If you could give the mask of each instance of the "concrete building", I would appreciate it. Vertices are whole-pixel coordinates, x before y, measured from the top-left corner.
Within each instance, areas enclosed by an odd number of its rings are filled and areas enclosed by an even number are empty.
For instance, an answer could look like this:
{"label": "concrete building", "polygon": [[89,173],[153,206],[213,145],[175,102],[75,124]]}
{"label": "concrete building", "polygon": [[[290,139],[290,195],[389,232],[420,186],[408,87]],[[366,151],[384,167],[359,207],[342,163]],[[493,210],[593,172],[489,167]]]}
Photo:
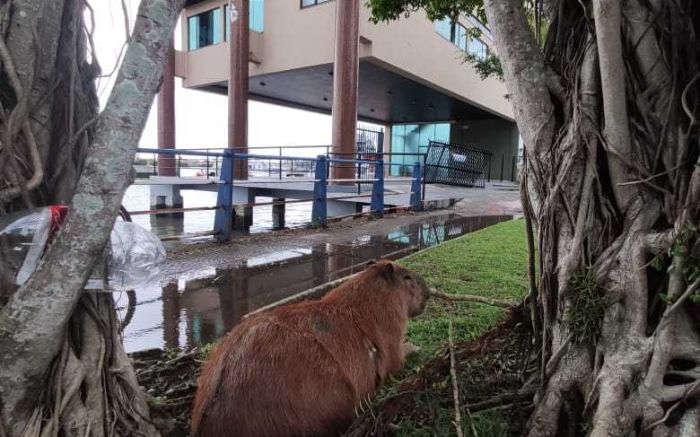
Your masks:
{"label": "concrete building", "polygon": [[[513,180],[518,146],[518,134],[504,84],[493,77],[483,81],[471,65],[463,61],[464,52],[483,57],[494,48],[488,28],[471,16],[462,16],[455,24],[448,21],[430,22],[423,11],[414,12],[410,17],[389,23],[373,24],[363,1],[359,3],[359,59],[357,116],[359,120],[382,124],[386,127],[384,152],[403,153],[425,152],[429,140],[439,140],[487,150],[493,154],[490,171],[492,179]],[[249,0],[249,75],[248,92],[251,99],[330,114],[333,106],[335,37],[337,2],[325,0]],[[229,23],[228,0],[189,0],[182,16],[182,50],[174,53],[175,75],[183,78],[184,87],[227,95],[229,79],[229,50],[227,38]],[[393,162],[405,162],[407,167],[416,159],[398,155],[391,158]],[[471,37],[466,29],[479,27],[483,31],[479,38]]]}

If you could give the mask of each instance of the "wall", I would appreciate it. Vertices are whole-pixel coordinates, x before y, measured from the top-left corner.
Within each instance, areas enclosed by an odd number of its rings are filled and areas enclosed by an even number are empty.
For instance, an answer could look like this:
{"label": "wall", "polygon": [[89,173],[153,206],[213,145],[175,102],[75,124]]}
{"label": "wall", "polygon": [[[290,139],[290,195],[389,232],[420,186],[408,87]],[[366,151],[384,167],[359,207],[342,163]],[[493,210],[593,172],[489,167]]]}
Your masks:
{"label": "wall", "polygon": [[494,119],[490,120],[475,120],[452,124],[450,132],[450,141],[455,144],[473,147],[485,150],[492,153],[491,168],[491,180],[501,180],[501,167],[503,167],[503,180],[514,180],[518,172],[513,173],[513,160],[518,154],[519,137],[516,124],[505,120]]}
{"label": "wall", "polygon": [[[510,105],[505,99],[506,89],[503,83],[494,79],[482,80],[470,65],[463,63],[461,52],[456,46],[438,34],[434,26],[422,10],[415,12],[409,17],[390,23],[373,24],[369,20],[369,11],[364,6],[360,12],[360,57],[370,60],[383,67],[436,89],[486,110],[502,118],[512,120],[512,111]],[[251,32],[251,54],[260,62],[251,64],[250,72],[252,76],[333,63],[334,54],[335,1],[303,9],[297,0],[267,0],[264,6],[264,32]],[[178,74],[185,77],[184,86],[196,87],[225,82],[228,74],[227,50],[228,42],[188,52],[185,62],[178,63]],[[211,0],[188,8],[183,14],[182,31],[183,47],[187,47],[187,17],[228,3],[221,0]],[[485,35],[482,40],[493,49],[492,43]],[[460,20],[466,27],[474,27],[466,20]]]}

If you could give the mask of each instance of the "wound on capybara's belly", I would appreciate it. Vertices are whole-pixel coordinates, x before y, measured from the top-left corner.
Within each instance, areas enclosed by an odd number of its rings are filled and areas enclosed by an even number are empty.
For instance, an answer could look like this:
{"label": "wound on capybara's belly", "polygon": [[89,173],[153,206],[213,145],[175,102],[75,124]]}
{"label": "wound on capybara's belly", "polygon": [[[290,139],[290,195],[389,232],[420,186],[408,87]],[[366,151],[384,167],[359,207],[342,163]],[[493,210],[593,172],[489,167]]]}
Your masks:
{"label": "wound on capybara's belly", "polygon": [[335,436],[343,432],[353,420],[355,408],[378,389],[387,377],[401,368],[405,358],[403,343],[408,319],[423,312],[429,294],[427,284],[420,276],[391,262],[370,263],[366,270],[319,300],[286,305],[251,317],[236,327],[223,339],[210,355],[199,378],[192,416],[192,434],[198,437],[274,437]]}

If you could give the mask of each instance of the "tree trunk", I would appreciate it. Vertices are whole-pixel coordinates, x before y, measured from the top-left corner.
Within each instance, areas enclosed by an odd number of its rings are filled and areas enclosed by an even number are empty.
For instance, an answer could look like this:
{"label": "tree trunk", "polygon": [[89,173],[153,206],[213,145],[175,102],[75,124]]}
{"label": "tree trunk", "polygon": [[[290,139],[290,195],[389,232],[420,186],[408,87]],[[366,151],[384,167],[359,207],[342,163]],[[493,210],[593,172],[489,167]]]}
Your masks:
{"label": "tree trunk", "polygon": [[534,326],[541,326],[541,378],[529,432],[533,436],[700,435],[700,224],[700,39],[700,7],[692,0],[642,2],[638,0],[548,1],[546,10],[559,9],[550,25],[543,56],[529,27],[520,0],[485,0],[485,8],[494,34],[519,129],[526,146],[525,212],[531,211],[538,241],[539,275],[532,293],[536,298]]}
{"label": "tree trunk", "polygon": [[[37,270],[21,288],[13,292],[0,312],[0,436],[47,436],[158,435],[149,417],[145,398],[122,346],[111,293],[86,293],[82,289],[105,246],[129,181],[132,161],[155,94],[161,80],[164,57],[184,0],[142,0],[126,54],[106,107],[98,117],[94,78],[100,73],[91,46],[91,36],[83,21],[86,4],[83,0],[9,0],[0,4],[0,66],[3,79],[0,83],[0,207],[6,211],[56,202],[70,203],[69,215],[59,234],[45,254]],[[86,61],[89,50],[92,63]]]}

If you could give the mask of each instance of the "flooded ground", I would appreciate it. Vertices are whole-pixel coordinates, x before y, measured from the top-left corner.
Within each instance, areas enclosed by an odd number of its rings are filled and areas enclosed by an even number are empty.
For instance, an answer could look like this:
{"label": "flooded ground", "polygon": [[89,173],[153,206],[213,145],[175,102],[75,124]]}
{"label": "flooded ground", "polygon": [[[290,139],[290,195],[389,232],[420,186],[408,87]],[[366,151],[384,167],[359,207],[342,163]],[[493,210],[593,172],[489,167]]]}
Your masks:
{"label": "flooded ground", "polygon": [[428,217],[424,220],[375,235],[364,235],[345,242],[326,243],[281,250],[264,256],[253,256],[232,266],[208,269],[182,274],[165,283],[159,283],[136,290],[137,302],[130,310],[125,293],[120,298],[120,316],[131,319],[124,332],[124,343],[128,352],[154,348],[186,348],[210,342],[221,336],[237,323],[246,313],[307,289],[361,270],[367,261],[381,257],[396,259],[422,249],[511,218],[505,215],[472,217],[450,214]]}
{"label": "flooded ground", "polygon": [[[153,215],[134,215],[131,220],[160,237],[176,236],[213,230],[214,210],[209,211],[201,211],[187,212],[182,218],[157,217]],[[149,185],[132,185],[127,190],[122,202],[128,211],[144,211],[150,209]],[[285,206],[285,225],[289,228],[302,227],[310,221],[311,213],[311,202],[302,202],[300,203],[291,203]],[[217,193],[208,191],[181,190],[184,205],[189,208],[214,206],[216,203]],[[272,205],[255,207],[253,225],[250,230],[251,233],[267,232],[273,229],[272,214]],[[272,198],[257,197],[256,201],[260,203],[271,202]]]}

